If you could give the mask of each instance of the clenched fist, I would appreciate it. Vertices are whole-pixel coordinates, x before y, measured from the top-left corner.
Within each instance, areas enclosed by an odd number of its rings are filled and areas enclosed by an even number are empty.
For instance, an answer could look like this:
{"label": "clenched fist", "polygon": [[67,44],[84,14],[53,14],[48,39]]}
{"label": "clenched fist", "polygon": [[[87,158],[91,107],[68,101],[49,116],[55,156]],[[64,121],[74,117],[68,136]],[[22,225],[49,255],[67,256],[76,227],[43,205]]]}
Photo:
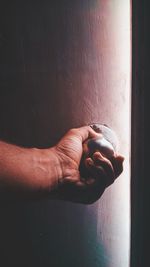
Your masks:
{"label": "clenched fist", "polygon": [[75,202],[85,203],[89,204],[94,202],[100,198],[106,187],[113,183],[116,178],[120,175],[123,169],[123,162],[124,158],[120,155],[115,154],[111,159],[107,159],[104,155],[97,151],[90,156],[83,157],[83,144],[87,139],[92,138],[97,138],[101,135],[97,133],[90,127],[87,126],[79,128],[70,130],[60,141],[55,147],[55,150],[59,160],[61,168],[62,174],[59,180],[57,189],[58,193],[58,198],[68,200]]}

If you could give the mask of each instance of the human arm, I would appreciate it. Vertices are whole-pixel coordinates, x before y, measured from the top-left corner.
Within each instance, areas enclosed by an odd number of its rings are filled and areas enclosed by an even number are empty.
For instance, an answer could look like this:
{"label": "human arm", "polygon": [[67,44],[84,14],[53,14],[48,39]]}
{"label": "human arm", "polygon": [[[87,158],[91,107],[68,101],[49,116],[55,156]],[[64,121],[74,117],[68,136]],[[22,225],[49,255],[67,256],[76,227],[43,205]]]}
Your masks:
{"label": "human arm", "polygon": [[0,191],[8,192],[23,193],[27,194],[34,193],[46,193],[46,189],[49,187],[50,192],[55,186],[56,182],[56,178],[60,174],[56,174],[59,170],[58,164],[58,160],[53,151],[53,148],[48,149],[26,148],[18,146],[1,141],[0,142]]}
{"label": "human arm", "polygon": [[7,192],[8,191],[15,192],[18,194],[37,196],[43,195],[48,196],[53,198],[69,200],[74,202],[87,203],[92,203],[98,199],[104,191],[107,186],[111,184],[114,180],[122,171],[122,166],[123,158],[117,155],[114,157],[113,162],[111,162],[105,158],[97,151],[91,160],[91,158],[87,158],[85,163],[89,173],[88,179],[80,176],[80,172],[79,170],[83,149],[83,142],[89,138],[98,136],[98,134],[88,126],[87,126],[70,130],[60,141],[57,145],[51,148],[44,149],[30,148],[24,148],[2,142],[0,142],[0,189]]}

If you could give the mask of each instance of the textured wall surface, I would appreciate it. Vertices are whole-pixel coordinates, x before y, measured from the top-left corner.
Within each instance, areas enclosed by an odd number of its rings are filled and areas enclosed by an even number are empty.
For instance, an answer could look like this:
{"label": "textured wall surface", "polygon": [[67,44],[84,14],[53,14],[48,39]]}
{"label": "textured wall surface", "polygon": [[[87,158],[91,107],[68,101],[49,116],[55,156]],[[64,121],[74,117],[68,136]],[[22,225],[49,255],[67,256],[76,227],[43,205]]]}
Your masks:
{"label": "textured wall surface", "polygon": [[56,201],[44,200],[38,202],[24,203],[1,203],[0,252],[0,265],[4,267],[11,266],[61,267],[65,266],[78,267],[127,267],[129,260],[129,167],[130,137],[129,133],[130,117],[130,14],[129,1],[107,0],[56,1],[43,1],[39,4],[32,1],[21,1],[16,4],[4,4],[0,11],[0,120],[1,124],[0,131],[0,138],[25,146],[47,147],[55,144],[64,133],[71,127],[76,127],[94,122],[106,123],[116,131],[120,140],[120,150],[126,158],[124,165],[124,172],[116,182],[106,190],[101,199],[94,204],[89,206]]}

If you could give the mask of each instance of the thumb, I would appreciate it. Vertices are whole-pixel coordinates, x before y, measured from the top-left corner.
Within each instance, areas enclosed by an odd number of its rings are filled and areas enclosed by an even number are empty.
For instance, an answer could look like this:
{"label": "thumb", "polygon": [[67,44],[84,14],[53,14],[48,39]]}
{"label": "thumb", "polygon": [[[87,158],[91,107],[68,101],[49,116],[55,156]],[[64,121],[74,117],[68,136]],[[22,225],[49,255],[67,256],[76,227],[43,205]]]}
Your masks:
{"label": "thumb", "polygon": [[78,132],[78,135],[80,135],[82,143],[86,141],[88,138],[93,138],[100,137],[101,134],[97,133],[89,126],[82,126],[84,127],[77,128]]}

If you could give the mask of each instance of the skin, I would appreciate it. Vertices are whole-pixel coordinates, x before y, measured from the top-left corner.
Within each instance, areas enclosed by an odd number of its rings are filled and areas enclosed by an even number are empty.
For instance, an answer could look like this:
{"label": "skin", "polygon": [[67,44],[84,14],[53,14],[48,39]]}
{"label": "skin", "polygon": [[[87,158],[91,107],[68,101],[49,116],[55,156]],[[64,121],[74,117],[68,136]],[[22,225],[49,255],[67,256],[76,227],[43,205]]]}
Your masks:
{"label": "skin", "polygon": [[106,187],[112,184],[116,178],[120,175],[123,169],[123,162],[124,158],[120,155],[115,154],[111,159],[108,159],[99,152],[95,151],[92,156],[83,157],[83,143],[89,138],[100,137],[91,127],[86,126],[80,128],[72,129],[66,133],[66,135],[53,147],[45,149],[30,148],[30,149],[17,146],[0,141],[0,187],[1,193],[8,193],[17,197],[38,198],[47,196],[50,198],[65,200],[80,203],[90,204],[98,200],[103,193]]}

